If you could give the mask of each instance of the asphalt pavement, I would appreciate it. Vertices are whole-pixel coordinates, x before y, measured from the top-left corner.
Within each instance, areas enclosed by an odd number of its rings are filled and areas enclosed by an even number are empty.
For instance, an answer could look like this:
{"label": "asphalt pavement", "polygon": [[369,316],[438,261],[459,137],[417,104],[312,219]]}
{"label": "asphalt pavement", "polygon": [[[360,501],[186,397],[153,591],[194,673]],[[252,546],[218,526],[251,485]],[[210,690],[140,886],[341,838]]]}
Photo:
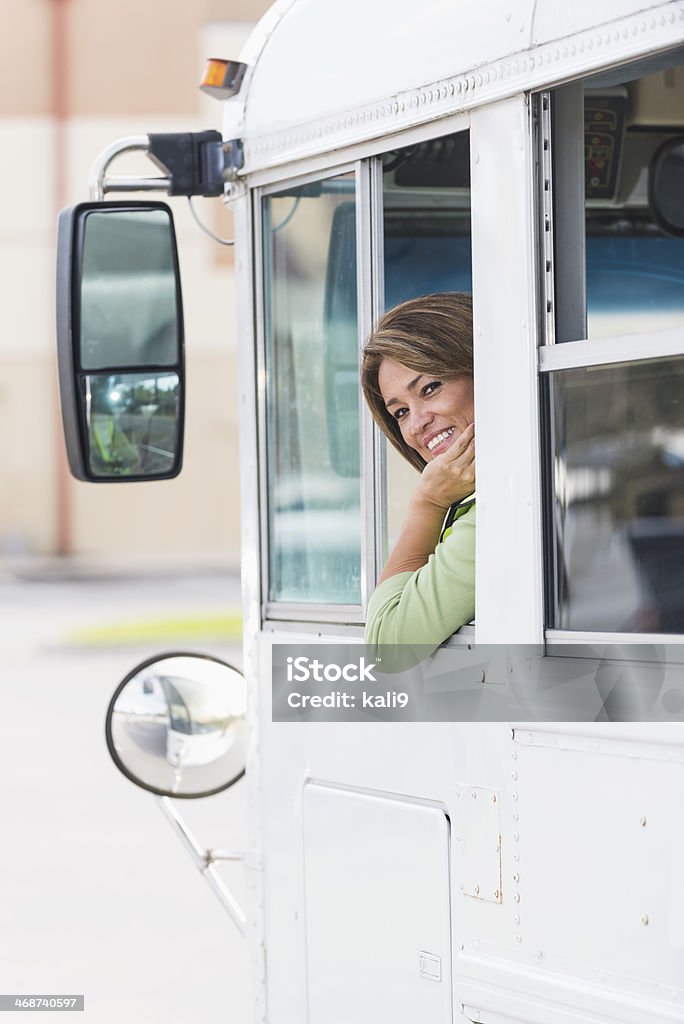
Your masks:
{"label": "asphalt pavement", "polygon": [[[197,620],[211,622],[239,608],[239,580],[226,572],[105,571],[51,562],[0,568],[1,701],[0,784],[2,839],[0,846],[0,994],[85,994],[85,1012],[63,1012],[58,1019],[93,1024],[171,1024],[230,1022],[245,1024],[249,1021],[248,958],[244,942],[157,807],[155,796],[135,788],[110,762],[104,738],[104,718],[111,694],[120,680],[137,662],[168,649],[208,652],[239,665],[240,647],[219,634],[197,632]],[[246,834],[244,782],[233,789],[199,802],[182,801],[181,809],[203,846],[241,849]],[[240,864],[228,864],[221,872],[243,903],[244,888]],[[192,622],[191,635],[154,635],[162,621]],[[46,1021],[46,1012],[10,1012],[2,1021]],[[125,636],[131,622],[144,626],[132,639]]]}

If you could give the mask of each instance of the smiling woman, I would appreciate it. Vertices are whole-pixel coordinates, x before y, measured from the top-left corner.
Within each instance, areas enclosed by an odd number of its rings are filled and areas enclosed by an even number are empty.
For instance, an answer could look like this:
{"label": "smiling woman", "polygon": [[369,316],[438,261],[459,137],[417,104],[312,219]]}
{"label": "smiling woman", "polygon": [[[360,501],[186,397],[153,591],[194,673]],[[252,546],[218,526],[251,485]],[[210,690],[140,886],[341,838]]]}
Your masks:
{"label": "smiling woman", "polygon": [[361,375],[363,391],[376,423],[399,452],[422,474],[412,496],[406,520],[369,603],[365,640],[373,644],[409,644],[436,647],[474,616],[475,489],[472,329],[472,305],[470,296],[463,293],[439,293],[404,302],[384,315],[371,335],[364,349]]}

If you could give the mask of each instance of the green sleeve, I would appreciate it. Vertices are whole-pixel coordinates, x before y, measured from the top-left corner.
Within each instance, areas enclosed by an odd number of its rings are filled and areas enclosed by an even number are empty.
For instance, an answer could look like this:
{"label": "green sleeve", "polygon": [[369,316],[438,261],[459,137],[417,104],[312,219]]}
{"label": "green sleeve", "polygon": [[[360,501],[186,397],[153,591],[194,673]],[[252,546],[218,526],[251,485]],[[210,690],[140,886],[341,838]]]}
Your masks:
{"label": "green sleeve", "polygon": [[369,600],[365,639],[368,645],[385,644],[389,645],[406,644],[437,647],[462,626],[474,618],[475,606],[475,505],[454,524],[450,534],[440,543],[425,565],[414,572],[403,572],[389,578],[378,586]]}

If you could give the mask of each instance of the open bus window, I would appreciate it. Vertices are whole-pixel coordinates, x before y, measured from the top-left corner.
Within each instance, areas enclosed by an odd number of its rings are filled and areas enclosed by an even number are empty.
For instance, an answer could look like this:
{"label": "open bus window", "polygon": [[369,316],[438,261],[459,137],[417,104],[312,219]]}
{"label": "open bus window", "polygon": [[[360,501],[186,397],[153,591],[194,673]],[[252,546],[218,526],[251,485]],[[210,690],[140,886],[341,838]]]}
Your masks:
{"label": "open bus window", "polygon": [[358,342],[356,277],[355,180],[352,173],[268,194],[263,200],[263,221],[269,574],[268,597],[271,602],[359,605],[361,572],[361,518],[360,511]]}
{"label": "open bus window", "polygon": [[684,238],[665,234],[649,206],[649,167],[665,140],[684,136],[684,68],[669,58],[652,58],[646,66],[625,68],[562,88],[553,93],[553,195],[555,292],[546,296],[556,316],[540,365],[547,370],[548,425],[547,620],[552,628],[586,631],[684,634],[684,598],[681,586],[684,551]]}
{"label": "open bus window", "polygon": [[[464,131],[385,154],[383,158],[383,230],[385,310],[403,301],[434,292],[457,291],[472,293],[469,132]],[[406,515],[410,495],[417,482],[416,471],[388,444],[387,449],[387,475],[388,549],[392,548]]]}

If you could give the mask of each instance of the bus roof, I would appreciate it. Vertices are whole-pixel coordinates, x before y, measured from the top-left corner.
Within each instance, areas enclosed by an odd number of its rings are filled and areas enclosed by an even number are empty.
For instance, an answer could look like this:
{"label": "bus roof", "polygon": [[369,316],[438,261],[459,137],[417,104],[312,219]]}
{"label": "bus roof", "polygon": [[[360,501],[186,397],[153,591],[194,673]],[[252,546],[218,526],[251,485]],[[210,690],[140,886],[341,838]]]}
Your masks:
{"label": "bus roof", "polygon": [[240,58],[250,66],[240,94],[226,103],[224,133],[227,138],[241,137],[245,142],[246,172],[285,163],[383,135],[532,88],[538,88],[666,49],[684,41],[684,11],[680,4],[635,0],[578,0],[559,6],[556,0],[425,0],[418,6],[414,0],[345,0],[343,6],[333,0],[278,0],[255,28]]}

